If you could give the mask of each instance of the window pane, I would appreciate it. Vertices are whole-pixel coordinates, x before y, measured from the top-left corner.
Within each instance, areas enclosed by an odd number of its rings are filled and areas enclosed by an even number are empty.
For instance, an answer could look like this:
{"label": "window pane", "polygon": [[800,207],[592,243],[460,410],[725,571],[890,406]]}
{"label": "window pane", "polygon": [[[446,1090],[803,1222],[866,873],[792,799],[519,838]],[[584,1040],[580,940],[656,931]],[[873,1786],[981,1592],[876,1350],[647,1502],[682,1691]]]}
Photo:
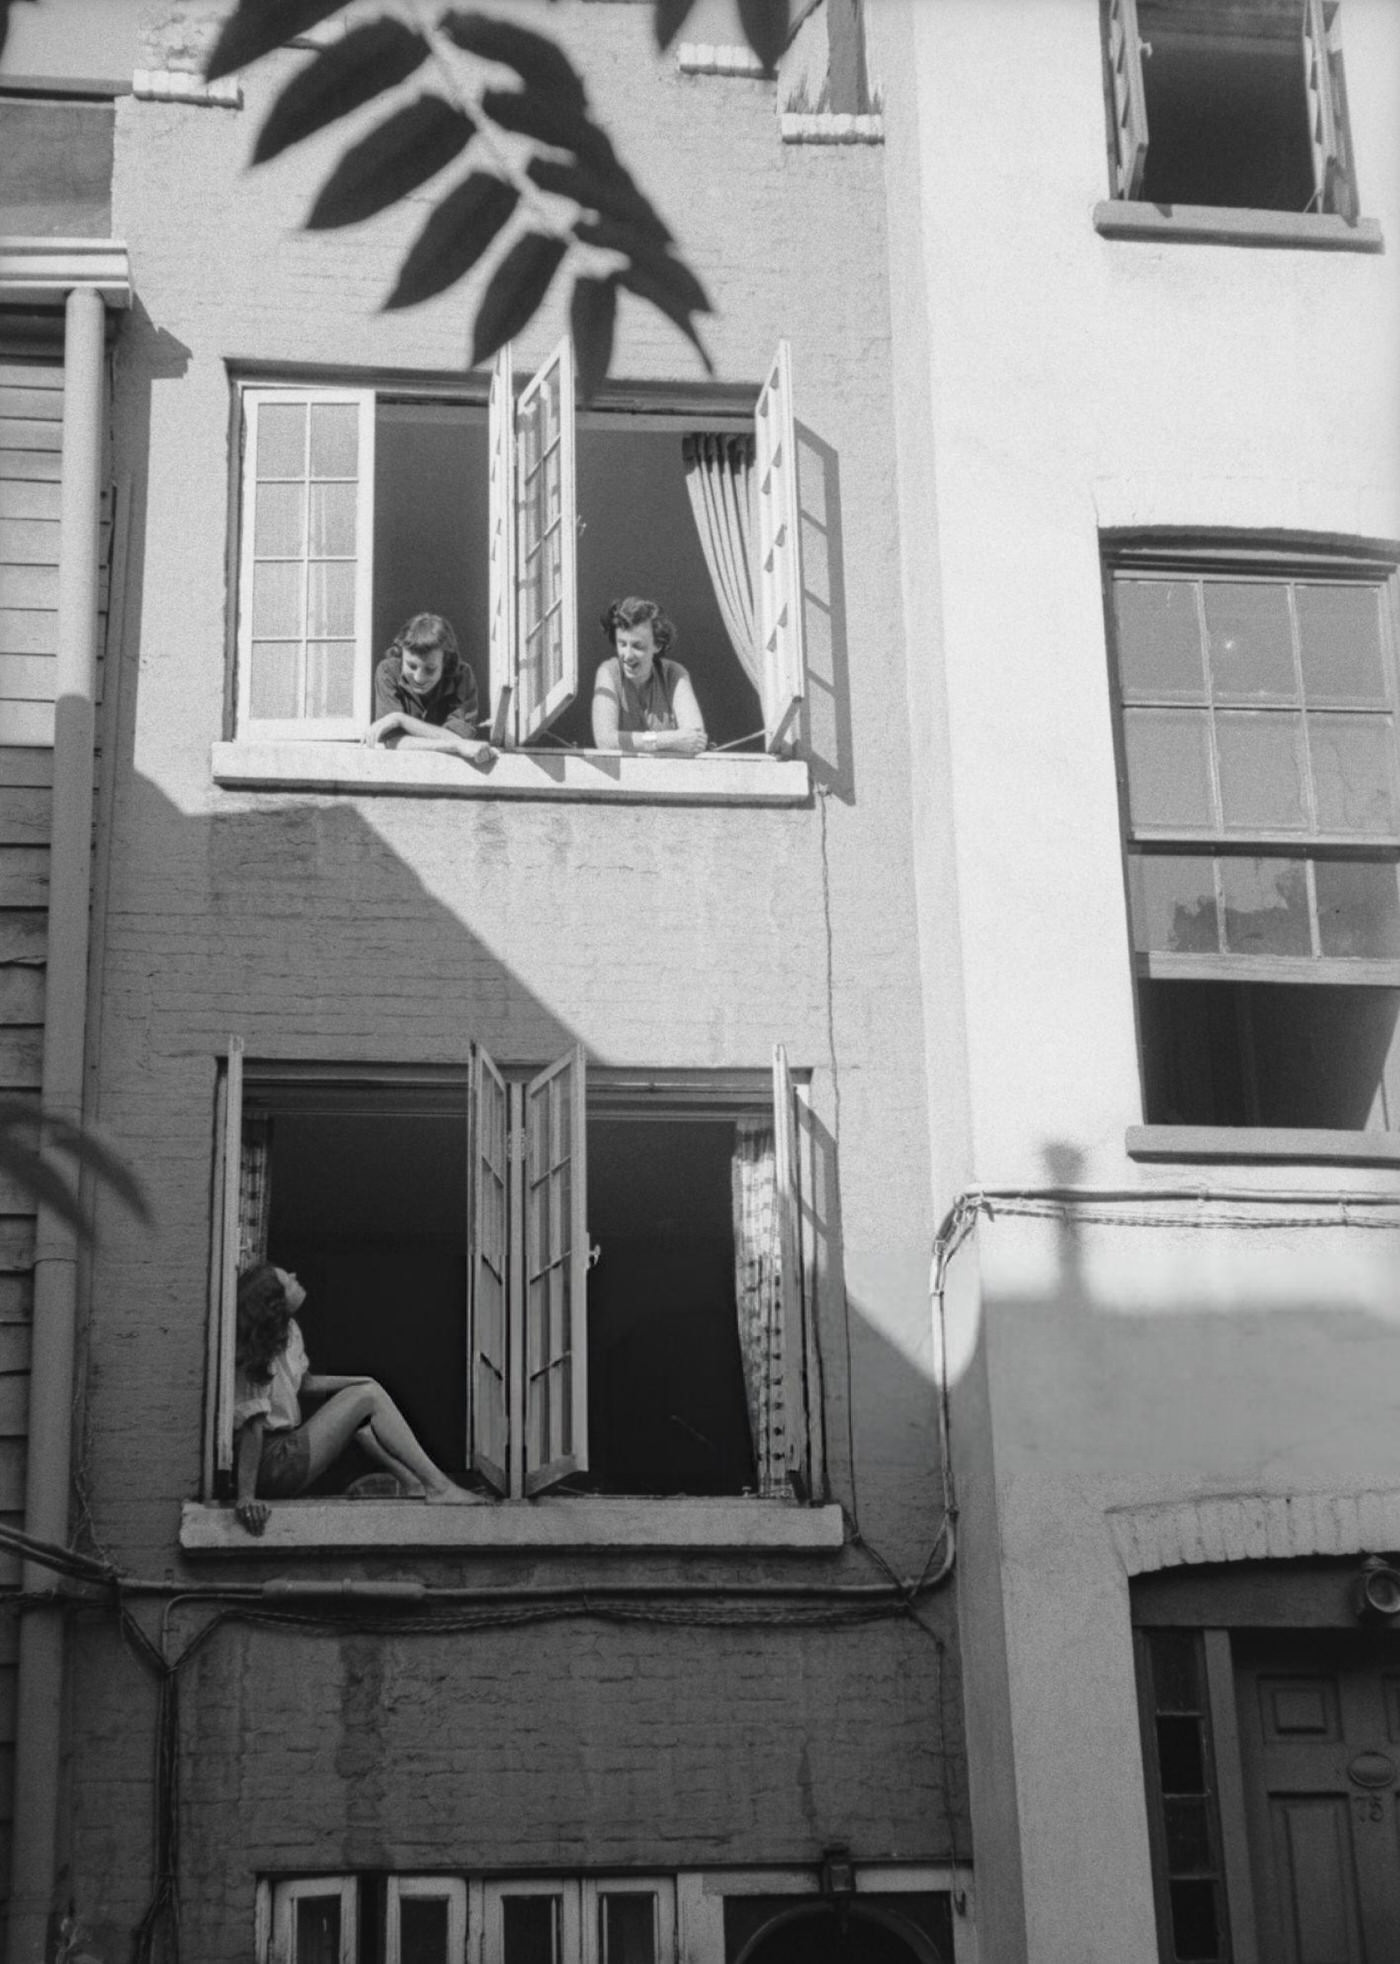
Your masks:
{"label": "window pane", "polygon": [[504,1944],[503,1964],[559,1964],[561,1898],[551,1895],[506,1896],[502,1903]]}
{"label": "window pane", "polygon": [[1204,673],[1195,583],[1186,580],[1154,581],[1119,579],[1114,584],[1120,682],[1124,699],[1152,698],[1204,701]]}
{"label": "window pane", "polygon": [[256,470],[258,478],[301,478],[305,471],[306,404],[262,404],[258,408],[258,428]]}
{"label": "window pane", "polygon": [[253,567],[252,633],[257,638],[299,637],[303,627],[302,570],[301,562],[259,561]]}
{"label": "window pane", "polygon": [[1199,1655],[1195,1633],[1180,1631],[1153,1631],[1149,1639],[1155,1704],[1159,1712],[1200,1712],[1201,1706]]}
{"label": "window pane", "polygon": [[305,714],[310,717],[349,717],[354,715],[354,672],[356,648],[352,641],[308,643],[306,654],[306,693]]}
{"label": "window pane", "polygon": [[1395,788],[1395,738],[1392,718],[1317,714],[1308,717],[1308,734],[1320,829],[1325,831],[1373,834],[1400,831],[1400,807]]}
{"label": "window pane", "polygon": [[1135,949],[1141,952],[1216,953],[1220,950],[1213,862],[1211,856],[1134,854],[1128,862]]}
{"label": "window pane", "polygon": [[1400,958],[1400,889],[1397,885],[1397,868],[1393,862],[1317,860],[1314,866],[1321,947],[1323,956],[1382,958]]}
{"label": "window pane", "polygon": [[1306,829],[1308,822],[1300,762],[1301,718],[1291,714],[1220,712],[1215,720],[1223,823],[1233,830]]}
{"label": "window pane", "polygon": [[256,719],[294,718],[300,714],[298,678],[300,644],[283,642],[255,643],[251,647],[249,714]]}
{"label": "window pane", "polygon": [[1175,1957],[1183,1964],[1208,1964],[1224,1955],[1221,1947],[1215,1882],[1201,1881],[1174,1881],[1169,1884],[1173,1941]]}
{"label": "window pane", "polygon": [[1167,1869],[1172,1875],[1210,1873],[1214,1868],[1206,1800],[1168,1799],[1163,1806]]}
{"label": "window pane", "polygon": [[1155,1719],[1161,1782],[1164,1794],[1205,1794],[1205,1783],[1200,1721],[1196,1718],[1160,1715]]}
{"label": "window pane", "polygon": [[259,484],[256,496],[254,531],[254,555],[259,558],[299,558],[304,549],[305,486],[299,483]]}
{"label": "window pane", "polygon": [[310,486],[310,551],[313,556],[353,556],[356,549],[357,485],[342,483],[323,483]]}
{"label": "window pane", "polygon": [[1225,917],[1225,942],[1229,953],[1307,956],[1312,952],[1305,863],[1294,859],[1221,857],[1220,868]]}
{"label": "window pane", "polygon": [[1295,701],[1297,692],[1292,653],[1292,634],[1286,586],[1275,584],[1207,582],[1203,590],[1213,691],[1216,701]]}
{"label": "window pane", "polygon": [[1131,821],[1133,825],[1208,829],[1215,825],[1209,766],[1207,713],[1203,711],[1138,709],[1126,711],[1124,731]]}
{"label": "window pane", "polygon": [[309,636],[320,639],[353,636],[355,629],[356,573],[354,563],[342,561],[311,562],[308,568],[307,632]]}
{"label": "window pane", "polygon": [[1380,624],[1380,593],[1377,588],[1361,586],[1300,586],[1296,592],[1300,646],[1305,695],[1310,704],[1385,703],[1386,695]]}
{"label": "window pane", "polygon": [[340,1964],[341,1950],[341,1904],[338,1896],[303,1897],[296,1902],[296,1926],[295,1953],[297,1964]]}
{"label": "window pane", "polygon": [[650,1891],[604,1894],[599,1902],[601,1964],[657,1964],[656,1923],[656,1898]]}
{"label": "window pane", "polygon": [[311,409],[310,452],[310,475],[314,478],[353,478],[357,475],[359,410],[356,404],[312,403]]}
{"label": "window pane", "polygon": [[449,1964],[449,1904],[445,1897],[401,1897],[399,1902],[400,1964]]}

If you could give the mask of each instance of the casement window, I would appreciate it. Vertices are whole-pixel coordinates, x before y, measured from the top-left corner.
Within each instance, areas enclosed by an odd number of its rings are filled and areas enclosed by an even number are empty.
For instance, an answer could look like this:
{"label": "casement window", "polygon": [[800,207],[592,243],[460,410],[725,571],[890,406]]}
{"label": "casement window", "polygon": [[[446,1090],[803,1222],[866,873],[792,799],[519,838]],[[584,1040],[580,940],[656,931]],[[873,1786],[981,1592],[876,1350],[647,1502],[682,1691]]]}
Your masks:
{"label": "casement window", "polygon": [[1128,894],[1137,989],[1145,1117],[1149,1123],[1392,1132],[1400,1128],[1400,888],[1400,781],[1393,565],[1339,555],[1283,556],[1221,549],[1190,554],[1144,547],[1115,555],[1108,570],[1108,602],[1116,672]]}
{"label": "casement window", "polygon": [[1227,7],[1216,0],[1105,0],[1105,42],[1115,197],[1161,205],[1214,206],[1355,216],[1357,208],[1348,132],[1336,0],[1247,0]]}
{"label": "casement window", "polygon": [[268,1881],[260,1888],[258,1964],[468,1964],[550,1964],[676,1964],[676,1883],[663,1877],[467,1880],[454,1877],[390,1875]]}
{"label": "casement window", "polygon": [[573,347],[566,338],[520,387],[509,346],[499,355],[485,392],[252,384],[241,387],[241,504],[234,720],[239,740],[349,740],[370,720],[373,669],[402,624],[420,610],[447,616],[476,678],[481,729],[503,747],[591,747],[592,675],[610,650],[598,622],[611,601],[633,592],[657,599],[680,630],[674,656],[689,668],[711,741],[718,748],[791,751],[804,692],[803,606],[794,410],[788,345],[781,344],[756,398],[635,388],[582,412],[575,403]]}
{"label": "casement window", "polygon": [[[565,1486],[573,1492],[808,1497],[819,1481],[816,1358],[811,1322],[810,1132],[781,1047],[770,1074],[589,1072],[578,1049],[540,1070],[499,1067],[479,1045],[463,1070],[365,1068],[359,1073],[249,1064],[233,1041],[219,1090],[205,1497],[227,1499],[232,1487],[236,1277],[260,1258],[297,1272],[309,1294],[301,1322],[315,1370],[369,1374],[386,1385],[439,1465],[501,1498],[526,1499]],[[367,1469],[348,1459],[329,1476],[332,1493]]]}
{"label": "casement window", "polygon": [[1393,1629],[1360,1627],[1354,1609],[1355,1561],[1313,1565],[1290,1576],[1284,1565],[1255,1565],[1247,1576],[1222,1567],[1188,1577],[1162,1573],[1133,1591],[1137,1683],[1161,1964],[1263,1964],[1263,1960],[1365,1959],[1392,1955],[1400,1917],[1395,1770],[1400,1690]]}

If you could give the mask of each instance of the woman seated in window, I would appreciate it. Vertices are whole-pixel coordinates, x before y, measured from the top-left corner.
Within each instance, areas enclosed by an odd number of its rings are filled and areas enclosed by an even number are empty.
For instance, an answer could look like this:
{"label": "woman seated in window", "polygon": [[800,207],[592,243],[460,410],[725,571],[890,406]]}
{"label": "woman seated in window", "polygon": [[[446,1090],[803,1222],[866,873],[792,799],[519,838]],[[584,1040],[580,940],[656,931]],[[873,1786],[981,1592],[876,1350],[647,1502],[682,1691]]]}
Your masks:
{"label": "woman seated in window", "polygon": [[[234,1409],[236,1484],[235,1517],[250,1534],[262,1535],[269,1517],[268,1500],[296,1497],[333,1463],[353,1439],[395,1481],[400,1493],[434,1503],[475,1503],[481,1498],[456,1485],[428,1459],[408,1424],[383,1388],[373,1378],[312,1375],[295,1313],[307,1298],[296,1276],[267,1262],[246,1270],[238,1280]],[[301,1398],[318,1401],[310,1415],[303,1418]]]}
{"label": "woman seated in window", "polygon": [[638,753],[694,757],[708,746],[704,721],[686,669],[667,655],[676,638],[676,629],[655,601],[629,596],[610,605],[600,624],[614,651],[597,669],[592,700],[592,725],[595,747]]}
{"label": "woman seated in window", "polygon": [[443,616],[420,612],[406,622],[375,670],[373,698],[374,718],[363,739],[370,747],[392,739],[397,747],[447,751],[475,765],[489,765],[495,754],[490,744],[477,738],[478,707],[476,682],[471,666],[462,659],[453,628]]}

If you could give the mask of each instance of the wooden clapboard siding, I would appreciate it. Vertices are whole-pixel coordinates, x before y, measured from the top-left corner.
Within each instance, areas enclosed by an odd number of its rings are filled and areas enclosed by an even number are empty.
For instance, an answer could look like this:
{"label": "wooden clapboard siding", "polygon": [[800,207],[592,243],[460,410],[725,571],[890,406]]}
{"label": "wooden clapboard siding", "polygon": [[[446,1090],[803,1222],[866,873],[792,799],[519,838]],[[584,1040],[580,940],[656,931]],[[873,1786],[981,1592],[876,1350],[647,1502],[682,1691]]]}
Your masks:
{"label": "wooden clapboard siding", "polygon": [[[61,364],[29,358],[0,359],[0,745],[43,747],[53,741],[54,658],[57,651],[57,624],[63,394]],[[0,815],[0,838],[6,836]]]}

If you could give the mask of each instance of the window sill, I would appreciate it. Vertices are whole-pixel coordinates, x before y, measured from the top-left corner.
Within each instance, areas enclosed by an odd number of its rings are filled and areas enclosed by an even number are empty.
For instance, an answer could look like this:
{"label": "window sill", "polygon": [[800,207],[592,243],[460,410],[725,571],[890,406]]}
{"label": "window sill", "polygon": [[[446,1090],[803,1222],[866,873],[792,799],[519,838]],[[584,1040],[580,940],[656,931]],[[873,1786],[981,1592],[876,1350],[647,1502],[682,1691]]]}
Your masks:
{"label": "window sill", "polygon": [[714,753],[691,759],[625,755],[614,752],[519,751],[502,753],[485,771],[446,753],[427,751],[399,752],[344,742],[217,743],[211,748],[213,781],[229,789],[295,790],[362,795],[665,802],[700,804],[802,804],[810,797],[810,778],[806,761],[755,754]]}
{"label": "window sill", "polygon": [[1130,1158],[1142,1161],[1308,1162],[1313,1164],[1400,1165],[1400,1134],[1336,1130],[1172,1125],[1140,1125],[1127,1128],[1126,1149]]}
{"label": "window sill", "polygon": [[809,1506],[747,1498],[628,1498],[577,1496],[465,1506],[429,1506],[419,1501],[324,1499],[274,1502],[264,1536],[252,1538],[237,1524],[229,1507],[189,1501],[181,1508],[180,1547],[190,1554],[287,1555],[336,1549],[455,1550],[665,1551],[835,1553],[844,1545],[844,1521],[839,1505]]}
{"label": "window sill", "polygon": [[1337,214],[1301,213],[1193,205],[1160,205],[1133,201],[1107,200],[1094,205],[1094,227],[1103,237],[1156,240],[1176,239],[1196,243],[1372,252],[1383,251],[1383,238],[1378,220],[1363,217],[1351,223]]}

